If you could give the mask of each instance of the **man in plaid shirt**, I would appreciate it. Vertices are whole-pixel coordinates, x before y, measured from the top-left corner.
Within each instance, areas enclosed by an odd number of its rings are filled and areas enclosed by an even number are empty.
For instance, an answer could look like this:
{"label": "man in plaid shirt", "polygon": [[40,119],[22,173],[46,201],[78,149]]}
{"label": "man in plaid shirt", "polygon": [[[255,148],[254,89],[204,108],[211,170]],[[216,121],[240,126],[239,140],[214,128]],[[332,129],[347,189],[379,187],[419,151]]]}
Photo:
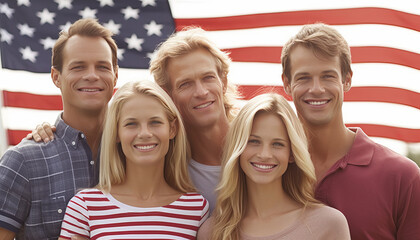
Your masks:
{"label": "man in plaid shirt", "polygon": [[112,37],[112,33],[94,20],[90,19],[83,19],[74,23],[67,33],[61,33],[53,49],[51,76],[54,84],[61,90],[63,103],[63,112],[59,115],[55,124],[56,128],[54,140],[47,143],[38,143],[29,140],[25,140],[5,153],[0,162],[0,236],[5,239],[57,239],[59,235],[62,221],[68,201],[82,188],[94,187],[98,180],[98,161],[103,122],[109,100],[111,99],[118,75],[117,54],[117,47]]}

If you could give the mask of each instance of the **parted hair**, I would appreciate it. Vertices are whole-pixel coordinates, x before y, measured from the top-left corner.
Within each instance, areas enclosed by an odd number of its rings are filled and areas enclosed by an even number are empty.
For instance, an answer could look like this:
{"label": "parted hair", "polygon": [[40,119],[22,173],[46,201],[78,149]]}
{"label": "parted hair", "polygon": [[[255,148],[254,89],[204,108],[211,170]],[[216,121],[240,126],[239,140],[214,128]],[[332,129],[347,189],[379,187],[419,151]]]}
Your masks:
{"label": "parted hair", "polygon": [[[167,66],[170,59],[176,58],[182,56],[199,49],[203,49],[209,52],[213,57],[215,61],[219,77],[223,78],[228,76],[231,60],[227,53],[222,51],[205,35],[205,31],[203,29],[196,27],[188,27],[172,35],[164,42],[159,45],[150,63],[150,71],[153,76],[156,83],[168,92],[171,92],[173,86],[171,86],[170,77],[167,72]],[[227,79],[227,84],[225,93],[223,97],[225,112],[230,122],[236,115],[234,104],[238,94],[235,85],[231,84]]]}
{"label": "parted hair", "polygon": [[282,50],[281,59],[283,70],[283,75],[287,77],[291,82],[291,68],[290,64],[291,52],[295,47],[300,45],[312,50],[315,55],[321,58],[338,56],[340,61],[341,71],[343,78],[349,73],[352,73],[351,64],[351,57],[350,48],[347,42],[337,30],[323,23],[312,24],[304,25],[298,33],[286,42]]}
{"label": "parted hair", "polygon": [[118,130],[118,125],[120,120],[121,110],[125,103],[130,99],[139,95],[143,95],[157,100],[163,107],[169,122],[174,122],[176,129],[176,136],[170,140],[168,152],[165,156],[164,175],[166,182],[173,188],[182,192],[190,192],[195,190],[190,180],[187,168],[188,160],[190,157],[189,148],[183,123],[179,113],[175,105],[167,93],[151,80],[140,80],[126,83],[120,88],[116,92],[107,111],[101,143],[100,162],[101,160],[98,188],[108,192],[110,191],[112,185],[121,183],[125,180],[126,172],[126,159],[121,147],[121,143],[117,142]]}
{"label": "parted hair", "polygon": [[250,100],[240,111],[235,119],[232,123],[227,135],[222,160],[222,169],[221,180],[217,189],[218,195],[216,207],[213,213],[214,223],[211,239],[218,240],[235,239],[239,239],[239,232],[238,228],[245,211],[247,200],[247,193],[246,176],[240,166],[239,159],[246,147],[251,133],[254,119],[257,113],[262,112],[270,113],[280,117],[286,127],[288,135],[290,140],[292,163],[289,163],[286,171],[282,177],[282,186],[284,190],[292,199],[306,207],[319,202],[314,198],[314,192],[313,188],[316,180],[314,168],[309,155],[307,142],[304,130],[296,115],[290,105],[281,95],[273,93],[268,93],[257,96]]}
{"label": "parted hair", "polygon": [[101,37],[107,42],[110,47],[112,54],[112,64],[115,73],[118,67],[117,46],[113,38],[112,39],[113,34],[112,32],[100,24],[98,22],[96,19],[80,19],[73,23],[67,31],[61,31],[57,40],[52,50],[52,66],[60,72],[62,71],[63,63],[63,51],[67,42],[70,37],[77,35],[87,37]]}

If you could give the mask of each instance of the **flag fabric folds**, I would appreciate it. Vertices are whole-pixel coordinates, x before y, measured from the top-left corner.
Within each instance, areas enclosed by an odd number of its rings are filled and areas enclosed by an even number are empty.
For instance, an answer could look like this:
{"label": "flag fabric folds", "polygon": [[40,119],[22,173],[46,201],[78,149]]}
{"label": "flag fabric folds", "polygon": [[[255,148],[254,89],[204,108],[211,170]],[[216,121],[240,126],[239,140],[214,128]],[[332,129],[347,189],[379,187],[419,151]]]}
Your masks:
{"label": "flag fabric folds", "polygon": [[420,4],[415,1],[399,1],[395,3],[387,1],[312,1],[308,0],[284,2],[273,0],[254,1],[190,0],[172,0],[168,2],[160,0],[100,0],[96,1],[68,0],[43,1],[39,0],[28,0],[8,1],[2,0],[0,7],[1,56],[3,69],[0,73],[0,85],[3,95],[2,120],[10,145],[17,144],[28,131],[44,121],[53,122],[62,105],[59,92],[52,83],[49,76],[51,48],[61,29],[65,29],[72,22],[81,17],[95,17],[115,33],[119,51],[120,73],[118,87],[125,82],[150,77],[147,68],[154,48],[174,31],[187,26],[201,26],[218,46],[228,52],[233,60],[229,80],[238,85],[245,101],[255,95],[267,91],[277,91],[291,100],[284,92],[282,86],[280,57],[282,47],[288,39],[298,31],[303,24],[321,22],[333,25],[346,39],[351,47],[353,75],[352,89],[346,94],[343,108],[345,121],[348,126],[359,126],[368,134],[380,142],[401,143],[420,143],[420,24]]}

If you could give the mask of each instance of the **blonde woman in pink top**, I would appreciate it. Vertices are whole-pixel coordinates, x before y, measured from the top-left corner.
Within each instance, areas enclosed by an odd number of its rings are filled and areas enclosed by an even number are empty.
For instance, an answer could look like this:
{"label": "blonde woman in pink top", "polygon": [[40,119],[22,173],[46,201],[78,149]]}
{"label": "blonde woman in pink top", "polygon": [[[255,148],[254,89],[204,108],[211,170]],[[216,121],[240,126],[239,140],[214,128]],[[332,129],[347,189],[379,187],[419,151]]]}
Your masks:
{"label": "blonde woman in pink top", "polygon": [[297,117],[288,103],[282,96],[273,93],[260,95],[249,101],[242,109],[232,124],[227,135],[222,164],[223,168],[221,181],[218,187],[218,197],[215,209],[211,218],[206,221],[199,230],[198,239],[212,239],[216,240],[231,239],[338,239],[342,240],[350,239],[349,229],[344,215],[337,210],[321,204],[314,198],[313,186],[316,180],[313,166],[308,151],[307,143],[304,131]]}

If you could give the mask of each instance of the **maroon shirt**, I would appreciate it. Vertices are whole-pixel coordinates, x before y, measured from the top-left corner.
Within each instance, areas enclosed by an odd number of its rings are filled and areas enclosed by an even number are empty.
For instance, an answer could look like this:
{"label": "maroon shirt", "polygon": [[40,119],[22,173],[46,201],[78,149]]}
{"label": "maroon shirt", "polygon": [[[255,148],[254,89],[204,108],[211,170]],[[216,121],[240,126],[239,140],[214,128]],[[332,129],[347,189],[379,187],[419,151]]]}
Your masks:
{"label": "maroon shirt", "polygon": [[324,177],[318,184],[316,188],[316,198],[328,205],[341,211],[346,217],[349,224],[352,239],[379,239],[383,240],[394,239],[420,239],[420,170],[414,162],[371,140],[361,129],[350,129],[356,133],[355,140],[349,152],[342,158],[334,164]]}

